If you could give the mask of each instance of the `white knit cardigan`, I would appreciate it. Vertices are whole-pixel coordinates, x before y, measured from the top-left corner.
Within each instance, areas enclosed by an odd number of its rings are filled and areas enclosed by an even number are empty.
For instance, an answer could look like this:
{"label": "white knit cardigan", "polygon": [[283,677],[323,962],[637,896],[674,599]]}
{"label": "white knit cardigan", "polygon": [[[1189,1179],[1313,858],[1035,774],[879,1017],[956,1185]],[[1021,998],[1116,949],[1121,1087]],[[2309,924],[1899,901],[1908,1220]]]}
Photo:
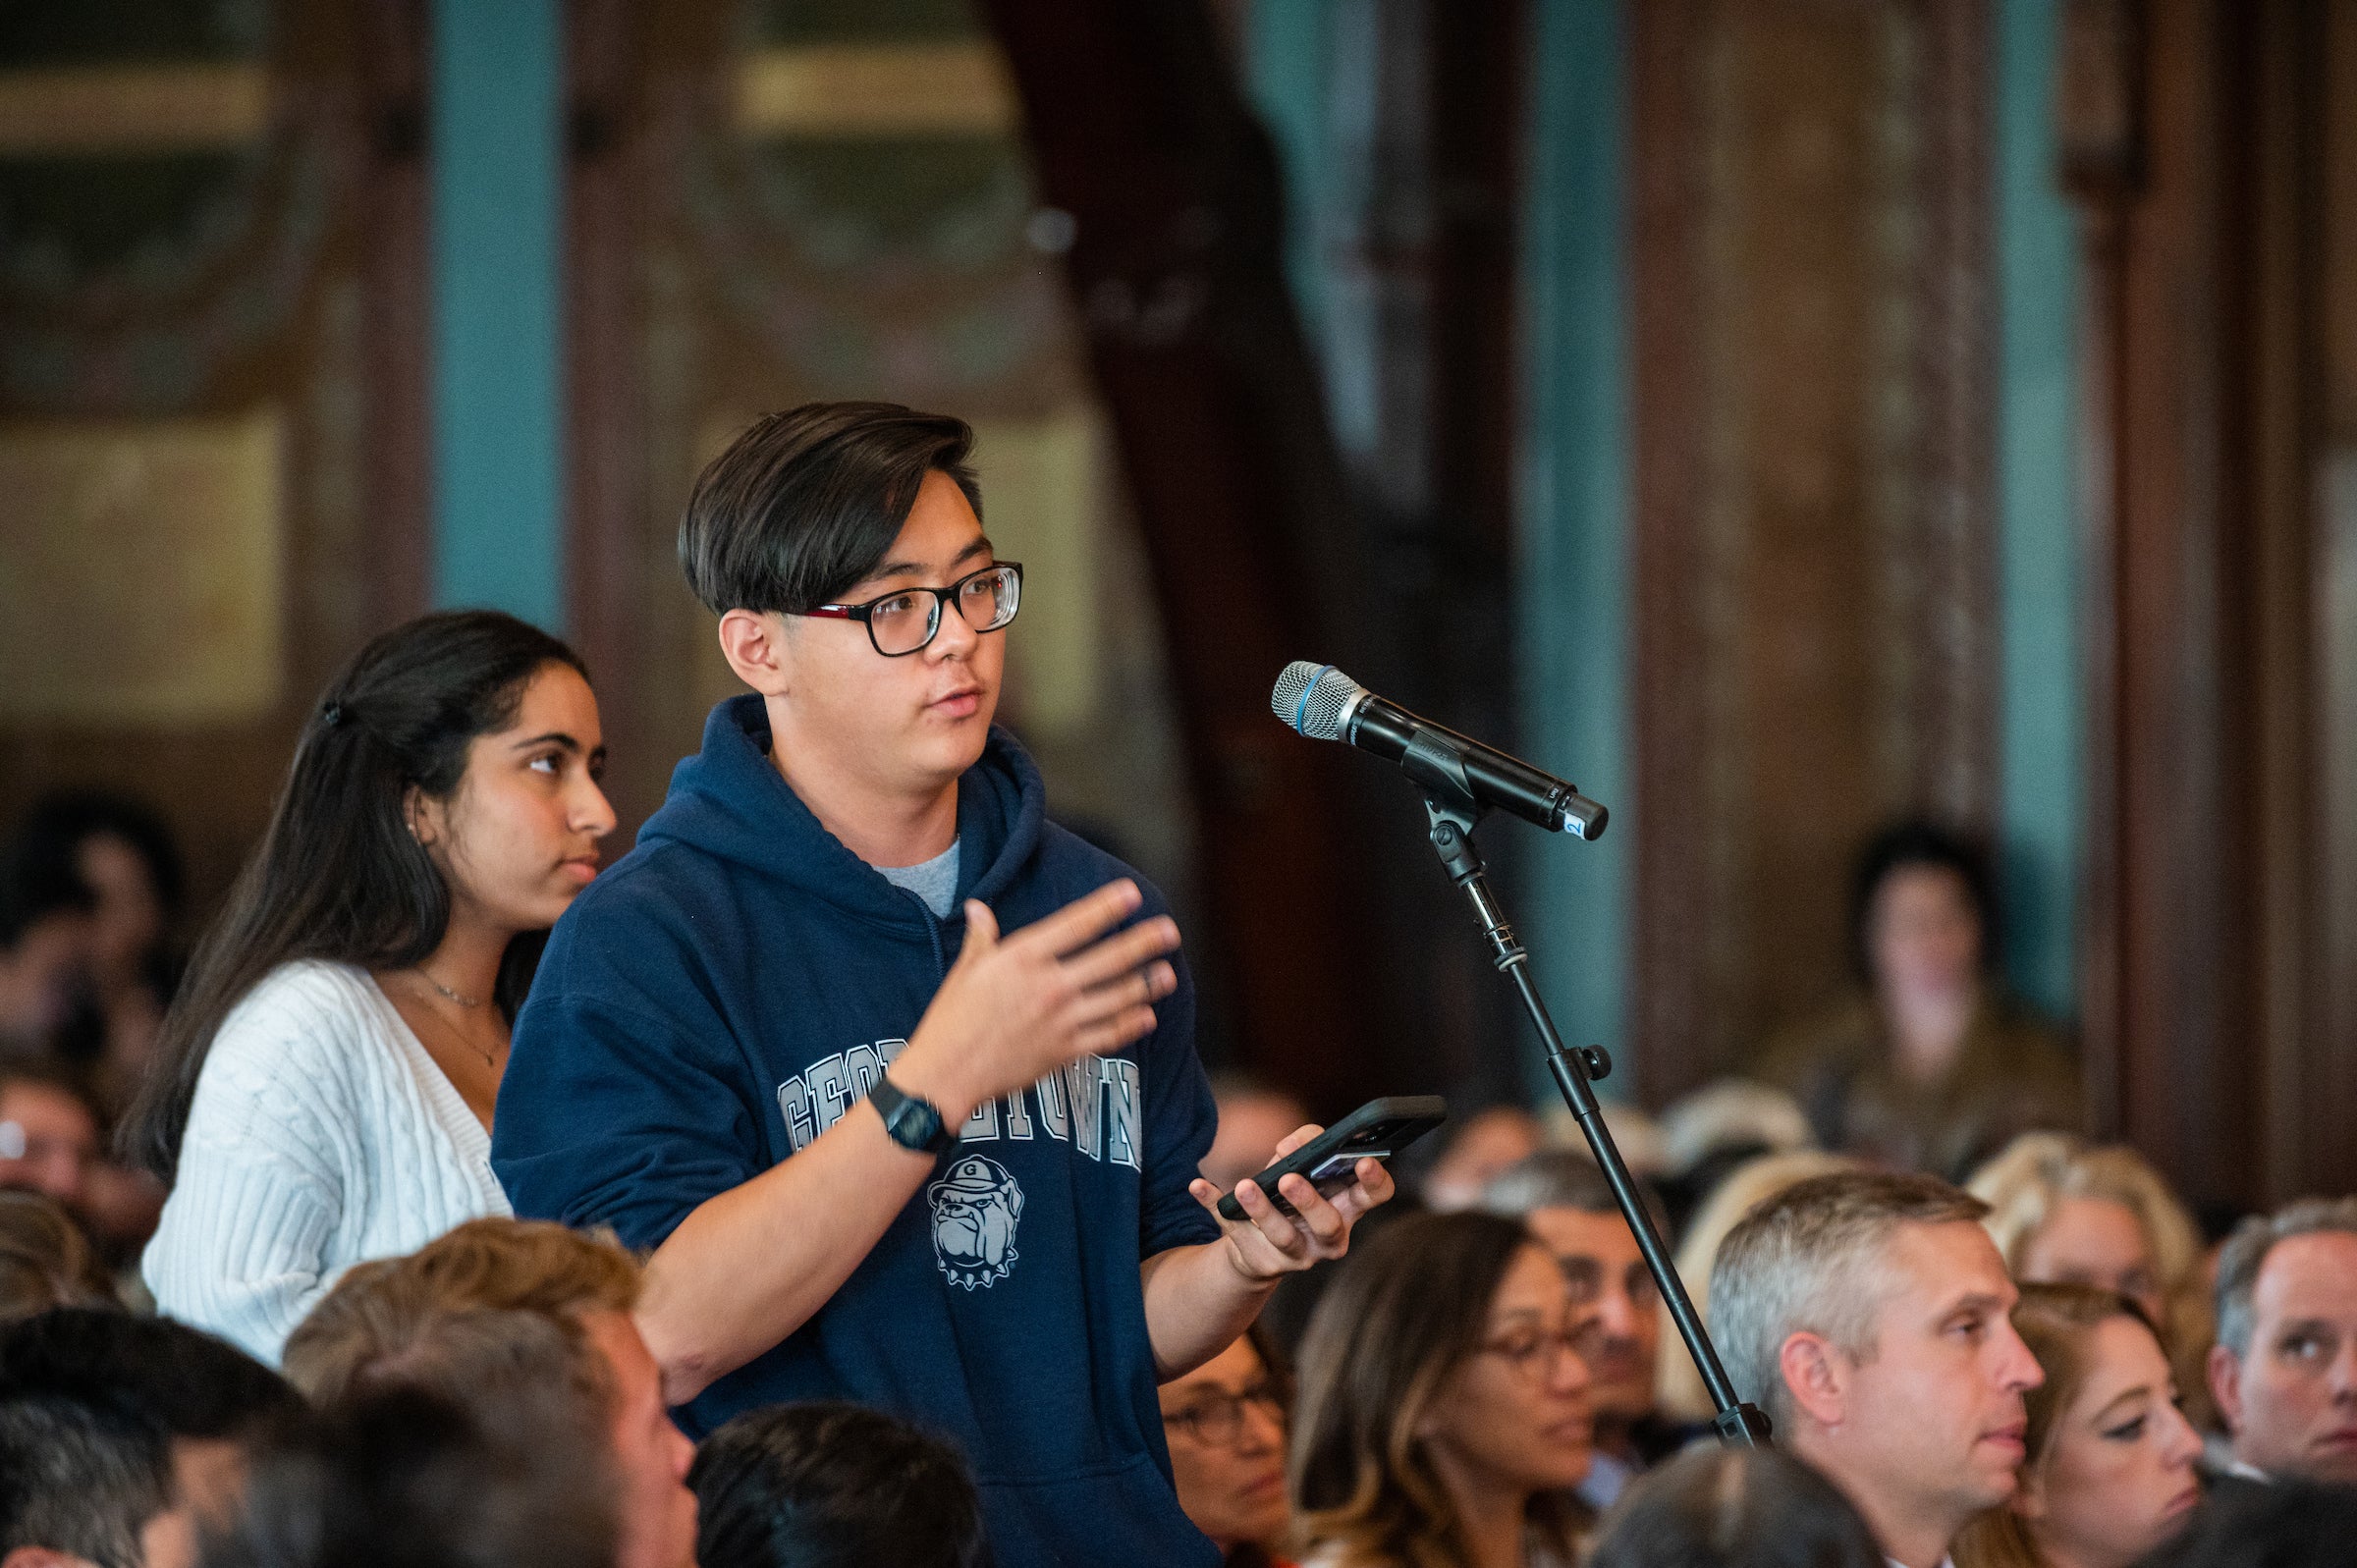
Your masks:
{"label": "white knit cardigan", "polygon": [[366,971],[349,965],[306,960],[283,965],[259,982],[224,1019],[200,1072],[172,1190],[141,1269],[160,1312],[222,1335],[275,1366],[290,1333],[351,1264],[411,1252],[467,1218],[513,1213],[489,1165],[489,1135]]}

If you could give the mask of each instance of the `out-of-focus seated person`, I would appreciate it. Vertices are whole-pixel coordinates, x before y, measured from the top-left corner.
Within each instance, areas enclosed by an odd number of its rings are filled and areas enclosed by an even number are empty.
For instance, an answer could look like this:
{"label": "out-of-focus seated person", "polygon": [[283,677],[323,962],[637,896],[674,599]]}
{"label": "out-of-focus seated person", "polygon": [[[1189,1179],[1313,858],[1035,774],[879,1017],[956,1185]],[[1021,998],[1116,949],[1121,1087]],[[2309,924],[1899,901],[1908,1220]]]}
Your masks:
{"label": "out-of-focus seated person", "polygon": [[60,1306],[98,1306],[114,1304],[113,1288],[91,1243],[78,1219],[60,1204],[36,1191],[0,1190],[0,1326]]}
{"label": "out-of-focus seated person", "polygon": [[1425,1209],[1444,1214],[1477,1208],[1490,1182],[1505,1170],[1539,1151],[1545,1140],[1543,1124],[1526,1108],[1510,1105],[1497,1105],[1477,1111],[1459,1123],[1442,1127],[1434,1136],[1442,1142],[1417,1190]]}
{"label": "out-of-focus seated person", "polygon": [[93,948],[95,897],[70,865],[56,864],[20,834],[0,848],[0,1054],[19,1058],[48,1054],[86,988]]}
{"label": "out-of-focus seated person", "polygon": [[1532,1156],[1494,1178],[1484,1196],[1486,1211],[1520,1218],[1557,1259],[1577,1306],[1587,1314],[1578,1350],[1590,1373],[1596,1457],[1579,1495],[1599,1512],[1613,1504],[1631,1478],[1674,1448],[1676,1436],[1654,1418],[1664,1314],[1657,1286],[1602,1170],[1586,1153],[1553,1149]]}
{"label": "out-of-focus seated person", "polygon": [[1218,1356],[1158,1391],[1179,1500],[1189,1519],[1222,1549],[1228,1568],[1284,1568],[1277,1552],[1288,1531],[1290,1518],[1286,1475],[1287,1394],[1267,1335],[1257,1325]]}
{"label": "out-of-focus seated person", "polygon": [[2041,1128],[2075,1130],[2083,1120],[2077,1069],[2057,1031],[2004,992],[1995,976],[1994,909],[1985,857],[1967,838],[1930,823],[1908,822],[1887,829],[1867,846],[1856,869],[1851,901],[1851,950],[1859,985],[1852,995],[1777,1036],[1763,1056],[1761,1074],[1797,1096],[1825,1147],[1893,1168],[1925,1170],[1956,1181],[2023,1131]]}
{"label": "out-of-focus seated person", "polygon": [[2245,1482],[2308,1481],[2357,1487],[2357,1198],[2299,1201],[2273,1215],[2253,1217],[2238,1227],[2219,1259],[2216,1304],[2218,1344],[2210,1351],[2210,1387],[2230,1438],[2230,1478]]}
{"label": "out-of-focus seated person", "polygon": [[1312,1119],[1296,1098],[1256,1078],[1237,1073],[1220,1073],[1211,1078],[1218,1117],[1213,1144],[1199,1164],[1202,1175],[1224,1193],[1233,1191],[1237,1182],[1256,1175],[1271,1162],[1270,1154],[1284,1138]]}
{"label": "out-of-focus seated person", "polygon": [[128,1263],[154,1228],[164,1198],[159,1182],[106,1160],[99,1111],[78,1081],[44,1062],[0,1063],[0,1191],[33,1191],[54,1200],[83,1224],[107,1264]]}
{"label": "out-of-focus seated person", "polygon": [[2200,1233],[2192,1217],[2158,1171],[2127,1146],[2094,1146],[2065,1134],[2030,1133],[2020,1138],[1970,1177],[1966,1189],[1992,1207],[1985,1223],[2016,1281],[2093,1285],[2133,1298],[2161,1333],[2180,1394],[2196,1426],[2206,1424],[2210,1407],[2205,1379],[2212,1325]]}
{"label": "out-of-focus seated person", "polygon": [[697,1568],[830,1568],[871,1563],[882,1568],[980,1568],[988,1561],[979,1497],[964,1459],[949,1443],[891,1414],[843,1402],[805,1402],[759,1408],[730,1420],[708,1435],[686,1478],[698,1500]]}
{"label": "out-of-focus seated person", "polygon": [[1838,1489],[1809,1467],[1772,1447],[1726,1448],[1712,1445],[1687,1452],[1635,1483],[1616,1512],[1607,1518],[1587,1568],[1888,1568],[1869,1526]]}

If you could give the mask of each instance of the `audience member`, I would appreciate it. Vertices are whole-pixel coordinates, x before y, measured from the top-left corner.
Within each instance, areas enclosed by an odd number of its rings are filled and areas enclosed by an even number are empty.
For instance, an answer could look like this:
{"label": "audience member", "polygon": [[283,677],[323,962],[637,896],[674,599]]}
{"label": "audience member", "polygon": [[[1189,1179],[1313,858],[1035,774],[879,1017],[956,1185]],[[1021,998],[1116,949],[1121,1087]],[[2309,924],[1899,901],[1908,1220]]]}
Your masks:
{"label": "audience member", "polygon": [[32,807],[19,832],[24,852],[46,863],[50,875],[76,878],[92,895],[85,996],[59,1032],[59,1048],[109,1113],[120,1110],[146,1073],[157,1029],[178,978],[170,940],[185,894],[184,866],[169,829],[153,811],[132,799],[96,790],[75,790],[47,796]]}
{"label": "audience member", "polygon": [[1579,1354],[1590,1373],[1596,1454],[1580,1496],[1599,1511],[1612,1505],[1632,1476],[1672,1449],[1676,1438],[1654,1419],[1664,1313],[1656,1284],[1601,1168],[1588,1154],[1562,1150],[1536,1153],[1493,1179],[1483,1198],[1486,1211],[1520,1218],[1557,1260],[1584,1318]]}
{"label": "audience member", "polygon": [[1491,1179],[1538,1151],[1544,1144],[1544,1128],[1529,1110],[1519,1106],[1496,1105],[1476,1112],[1453,1129],[1445,1128],[1437,1136],[1443,1140],[1421,1180],[1418,1191],[1424,1207],[1435,1213],[1451,1213],[1477,1208]]}
{"label": "audience member", "polygon": [[2282,1484],[2229,1487],[2201,1510],[2191,1530],[2148,1559],[2144,1568],[2349,1568],[2357,1536],[2357,1488],[2287,1481]]}
{"label": "audience member", "polygon": [[892,1415],[847,1403],[825,1402],[768,1407],[733,1418],[703,1441],[687,1478],[699,1500],[695,1562],[705,1568],[978,1568],[989,1561],[978,1495],[966,1465],[954,1447]]}
{"label": "audience member", "polygon": [[1577,1516],[1568,1492],[1584,1479],[1592,1453],[1587,1371],[1575,1348],[1583,1315],[1555,1261],[1520,1223],[1495,1215],[1418,1215],[1394,1224],[1358,1249],[1315,1311],[1303,1345],[1290,1465],[1291,1485],[1312,1568],[1499,1568],[1573,1561]]}
{"label": "audience member", "polygon": [[71,865],[62,863],[20,836],[0,849],[0,1056],[20,1058],[47,1056],[87,986],[95,931],[95,897]]}
{"label": "audience member", "polygon": [[66,1307],[27,1319],[0,1330],[0,1563],[19,1568],[82,1561],[136,1568],[180,1568],[192,1561],[199,1531],[224,1527],[237,1511],[250,1452],[301,1412],[301,1402],[286,1381],[223,1341],[182,1325],[109,1310]]}
{"label": "audience member", "polygon": [[1238,1181],[1255,1175],[1271,1163],[1270,1153],[1285,1137],[1311,1119],[1296,1098],[1259,1080],[1240,1074],[1221,1073],[1211,1079],[1217,1114],[1215,1137],[1199,1167],[1201,1174],[1223,1193],[1232,1191]]}
{"label": "audience member", "polygon": [[2253,1217],[2238,1227],[2220,1257],[2216,1289],[2218,1338],[2208,1368],[2212,1392],[2230,1438],[2231,1475],[2253,1481],[2310,1480],[2338,1485],[2357,1485],[2357,1198],[2299,1201],[2271,1216]]}
{"label": "audience member", "polygon": [[0,1063],[0,1189],[38,1192],[81,1217],[85,1217],[90,1173],[103,1155],[97,1114],[79,1088],[62,1073],[45,1065]]}
{"label": "audience member", "polygon": [[243,1506],[234,1522],[204,1541],[203,1568],[614,1568],[616,1534],[595,1458],[537,1399],[474,1409],[418,1389],[395,1388],[360,1396],[331,1411],[257,1456]]}
{"label": "audience member", "polygon": [[1670,1106],[1661,1118],[1664,1170],[1655,1182],[1674,1231],[1681,1234],[1702,1204],[1734,1170],[1764,1156],[1815,1149],[1817,1140],[1804,1111],[1789,1093],[1742,1078],[1722,1078]]}
{"label": "audience member", "polygon": [[1896,1168],[1929,1170],[1956,1180],[2022,1131],[2037,1127],[2076,1128],[2081,1118],[2077,1070],[2056,1031],[2003,992],[1995,979],[1994,907],[1981,849],[1957,835],[1927,823],[1909,821],[1886,830],[1866,847],[1854,877],[1850,947],[1859,989],[1848,1000],[1778,1037],[1764,1058],[1764,1076],[1796,1094],[1825,1147]]}
{"label": "audience member", "polygon": [[1988,1210],[1979,1200],[1930,1176],[1848,1172],[1806,1180],[1760,1205],[1727,1236],[1713,1276],[1710,1326],[1735,1390],[1770,1415],[1780,1446],[1824,1472],[1865,1516],[1890,1559],[1905,1568],[1936,1568],[1971,1517],[2013,1496],[2024,1452],[2025,1395],[2044,1376],[2007,1317],[2018,1294],[1980,1221]]}
{"label": "audience member", "polygon": [[1587,1568],[1885,1568],[1885,1560],[1870,1528],[1838,1490],[1809,1467],[1772,1448],[1712,1447],[1691,1450],[1635,1483],[1616,1512],[1607,1518]]}
{"label": "audience member", "polygon": [[618,1533],[617,1568],[692,1568],[697,1506],[685,1482],[693,1447],[673,1424],[661,1398],[659,1372],[630,1318],[641,1285],[638,1265],[615,1243],[549,1223],[486,1217],[465,1223],[411,1256],[363,1262],[347,1272],[286,1342],[288,1376],[323,1409],[388,1387],[422,1388],[489,1422],[503,1406],[539,1390],[564,1390],[563,1423],[576,1439],[595,1440],[611,1479]]}
{"label": "audience member", "polygon": [[1222,1549],[1228,1568],[1271,1568],[1290,1523],[1286,1476],[1287,1399],[1269,1336],[1257,1324],[1220,1355],[1185,1376],[1160,1386],[1159,1396],[1178,1498],[1189,1519]]}
{"label": "audience member", "polygon": [[2018,1487],[2007,1504],[1974,1520],[1957,1539],[1955,1568],[2128,1568],[2186,1526],[2203,1493],[2195,1471],[2202,1440],[2176,1407],[2171,1376],[2158,1333],[2138,1303],[2120,1293],[2087,1284],[2025,1283],[2010,1319],[2046,1374],[2046,1381],[2026,1395],[2025,1456]]}
{"label": "audience member", "polygon": [[509,616],[483,610],[426,616],[372,640],[335,678],[306,723],[265,840],[198,952],[159,1038],[157,1064],[125,1128],[130,1154],[174,1187],[143,1268],[160,1309],[222,1332],[268,1360],[341,1268],[405,1252],[469,1217],[510,1212],[490,1167],[488,1130],[514,1014],[528,985],[541,935],[596,872],[597,843],[615,822],[596,782],[604,758],[596,704],[576,655],[561,642]]}
{"label": "audience member", "polygon": [[114,1304],[112,1286],[92,1245],[79,1221],[67,1209],[41,1193],[27,1191],[0,1191],[0,1326],[60,1306],[97,1306]]}
{"label": "audience member", "polygon": [[[1805,1150],[1760,1158],[1734,1169],[1708,1195],[1684,1230],[1672,1261],[1697,1314],[1707,1320],[1717,1254],[1726,1236],[1753,1208],[1805,1179],[1859,1168],[1849,1159]],[[1716,1410],[1696,1366],[1681,1344],[1658,1359],[1656,1412],[1660,1420],[1673,1428],[1711,1423]]]}
{"label": "audience member", "polygon": [[2209,1412],[2205,1371],[2213,1325],[2199,1230],[2163,1177],[2133,1150],[2121,1145],[2094,1147],[2063,1133],[2027,1133],[1974,1174],[1966,1188],[1992,1207],[1985,1223],[2017,1282],[2082,1283],[2119,1292],[2134,1299],[2162,1333],[2182,1397],[2198,1427]]}

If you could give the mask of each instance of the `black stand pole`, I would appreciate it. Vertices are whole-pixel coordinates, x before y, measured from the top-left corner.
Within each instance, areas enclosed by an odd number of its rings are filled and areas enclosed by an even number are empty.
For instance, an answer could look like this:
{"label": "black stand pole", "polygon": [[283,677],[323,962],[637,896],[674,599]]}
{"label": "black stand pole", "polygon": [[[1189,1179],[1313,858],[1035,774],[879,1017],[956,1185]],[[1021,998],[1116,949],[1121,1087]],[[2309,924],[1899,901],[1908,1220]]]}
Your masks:
{"label": "black stand pole", "polygon": [[1608,1075],[1613,1063],[1601,1047],[1565,1048],[1529,974],[1526,950],[1520,946],[1489,889],[1471,834],[1480,813],[1454,760],[1437,751],[1417,758],[1412,746],[1402,765],[1425,788],[1431,842],[1453,880],[1467,892],[1490,946],[1495,967],[1511,978],[1545,1047],[1547,1063],[1562,1095],[1585,1136],[1717,1409],[1714,1426],[1724,1444],[1759,1445],[1771,1436],[1771,1421],[1758,1407],[1739,1400],[1634,1185],[1634,1181],[1603,1119],[1590,1080]]}

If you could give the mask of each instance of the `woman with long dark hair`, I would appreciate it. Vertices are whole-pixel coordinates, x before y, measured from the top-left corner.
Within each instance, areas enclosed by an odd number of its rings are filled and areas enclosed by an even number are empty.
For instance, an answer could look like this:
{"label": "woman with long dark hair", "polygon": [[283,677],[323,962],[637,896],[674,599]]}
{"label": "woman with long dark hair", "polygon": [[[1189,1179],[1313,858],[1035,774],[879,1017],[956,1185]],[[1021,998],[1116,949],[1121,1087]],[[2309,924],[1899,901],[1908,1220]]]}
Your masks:
{"label": "woman with long dark hair", "polygon": [[1411,1216],[1389,1226],[1354,1253],[1313,1313],[1300,1353],[1289,1469],[1294,1505],[1308,1568],[1561,1568],[1575,1561],[1580,1517],[1570,1491],[1586,1477],[1593,1455],[1588,1373],[1574,1346],[1584,1319],[1554,1257],[1516,1220],[1482,1213]]}
{"label": "woman with long dark hair", "polygon": [[264,841],[198,949],[159,1035],[154,1068],[121,1129],[124,1153],[174,1185],[143,1271],[160,1308],[275,1362],[287,1335],[346,1266],[409,1252],[467,1218],[511,1212],[488,1163],[488,1131],[515,1016],[548,929],[597,871],[598,843],[616,822],[597,783],[604,754],[597,708],[578,657],[561,641],[503,613],[470,610],[426,616],[372,640],[334,679],[306,722]]}

